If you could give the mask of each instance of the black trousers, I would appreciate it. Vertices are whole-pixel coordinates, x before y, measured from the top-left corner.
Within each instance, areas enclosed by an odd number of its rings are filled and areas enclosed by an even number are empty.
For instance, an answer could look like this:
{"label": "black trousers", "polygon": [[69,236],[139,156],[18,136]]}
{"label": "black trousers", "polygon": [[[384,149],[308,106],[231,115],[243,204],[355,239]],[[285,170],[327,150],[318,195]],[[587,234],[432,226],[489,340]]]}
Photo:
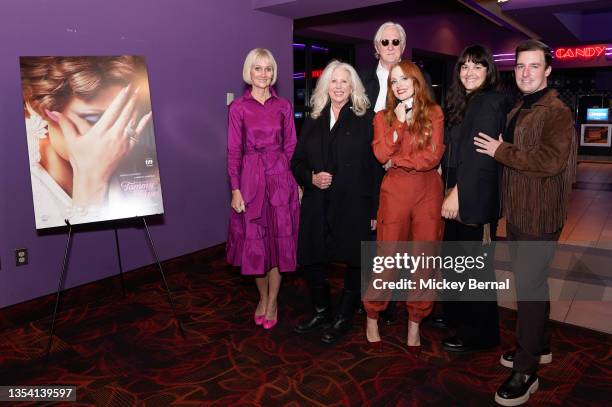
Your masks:
{"label": "black trousers", "polygon": [[[322,263],[308,265],[302,266],[302,272],[305,279],[311,287],[328,285],[326,274],[326,270],[330,264]],[[344,289],[359,293],[361,285],[360,265],[351,265],[349,264],[347,269],[344,274]]]}
{"label": "black trousers", "polygon": [[518,243],[510,244],[510,251],[517,295],[517,324],[516,329],[517,349],[513,365],[515,371],[527,374],[534,374],[537,370],[542,349],[550,347],[550,335],[546,328],[549,317],[550,307],[548,281],[549,267],[554,255],[558,239],[561,231],[536,236],[525,233],[512,224],[507,223],[507,240],[517,242],[550,242],[541,244],[535,243]]}
{"label": "black trousers", "polygon": [[[456,330],[456,335],[467,345],[495,346],[499,344],[499,331],[498,310],[495,291],[475,293],[469,290],[459,292],[455,290],[444,294],[444,317]],[[450,243],[445,243],[443,255],[460,256],[476,256],[488,252],[485,269],[469,273],[458,274],[452,270],[443,270],[444,279],[455,281],[467,281],[469,277],[482,281],[495,281],[493,245],[485,246],[481,244],[483,236],[483,226],[468,226],[453,220],[446,220],[445,225],[444,241]],[[491,239],[495,241],[495,233],[498,225],[494,222],[491,226]],[[470,242],[463,245],[458,242]]]}

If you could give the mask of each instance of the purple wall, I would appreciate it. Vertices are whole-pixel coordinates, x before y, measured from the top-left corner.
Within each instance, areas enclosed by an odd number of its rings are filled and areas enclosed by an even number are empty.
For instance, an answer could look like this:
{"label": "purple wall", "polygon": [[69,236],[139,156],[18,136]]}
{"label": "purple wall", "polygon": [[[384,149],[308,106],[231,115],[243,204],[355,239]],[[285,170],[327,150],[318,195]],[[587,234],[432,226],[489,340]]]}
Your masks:
{"label": "purple wall", "polygon": [[371,70],[376,60],[375,57],[375,52],[372,41],[360,42],[362,43],[355,44],[355,66],[359,72],[365,71],[364,72]]}
{"label": "purple wall", "polygon": [[298,0],[252,0],[253,8],[270,13],[295,19],[325,14],[383,4],[396,2],[397,0]]}
{"label": "purple wall", "polygon": [[[158,152],[166,213],[163,224],[152,226],[151,231],[161,258],[168,259],[225,241],[229,200],[229,189],[226,172],[226,117],[225,92],[233,92],[238,96],[242,91],[242,63],[249,49],[258,46],[270,48],[279,64],[278,91],[289,99],[292,94],[292,23],[290,19],[251,10],[251,1],[231,0],[210,2],[197,0],[129,0],[86,1],[82,0],[5,0],[0,3],[0,168],[0,308],[53,292],[56,288],[65,242],[65,234],[40,236],[35,232],[24,122],[21,105],[18,56],[23,55],[105,55],[128,54],[145,55],[148,64]],[[66,288],[110,276],[117,272],[113,231],[78,232],[74,238]],[[141,229],[120,229],[120,236],[124,268],[130,270],[153,262]],[[29,248],[29,266],[14,266],[14,248]]]}

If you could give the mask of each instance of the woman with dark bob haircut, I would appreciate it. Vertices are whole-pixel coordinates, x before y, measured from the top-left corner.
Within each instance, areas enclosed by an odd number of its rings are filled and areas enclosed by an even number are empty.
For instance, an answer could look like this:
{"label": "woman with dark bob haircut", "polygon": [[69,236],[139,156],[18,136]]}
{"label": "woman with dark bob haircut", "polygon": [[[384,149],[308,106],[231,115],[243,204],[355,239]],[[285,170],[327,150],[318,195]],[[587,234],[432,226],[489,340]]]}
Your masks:
{"label": "woman with dark bob haircut", "polygon": [[[500,216],[499,191],[500,167],[491,157],[477,153],[472,139],[480,132],[497,135],[503,132],[509,105],[505,96],[497,91],[499,76],[490,51],[482,45],[474,45],[464,48],[455,65],[453,81],[447,101],[445,132],[446,151],[442,161],[443,176],[446,194],[441,213],[445,220],[444,241],[473,241],[470,245],[445,245],[446,255],[465,256],[478,256],[488,252],[487,258],[493,260],[491,245],[485,244],[495,239],[497,223]],[[462,297],[455,292],[445,296],[446,301],[457,301],[445,307],[445,318],[450,325],[456,327],[456,335],[443,340],[444,350],[455,352],[469,351],[496,346],[499,342],[498,318],[495,292],[489,293],[480,292],[479,302],[465,296],[475,293],[463,293]],[[448,280],[475,278],[481,281],[495,281],[494,269],[489,261],[484,270],[474,270],[473,275],[467,271],[459,275],[453,270],[442,270]]]}

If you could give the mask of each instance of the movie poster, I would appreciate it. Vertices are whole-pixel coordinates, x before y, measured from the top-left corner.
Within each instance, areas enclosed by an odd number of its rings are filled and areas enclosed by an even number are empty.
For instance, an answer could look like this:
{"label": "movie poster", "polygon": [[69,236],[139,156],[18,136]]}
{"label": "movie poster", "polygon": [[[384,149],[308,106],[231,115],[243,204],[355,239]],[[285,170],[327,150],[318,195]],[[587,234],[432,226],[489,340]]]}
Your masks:
{"label": "movie poster", "polygon": [[143,56],[119,56],[79,56],[75,57],[31,56],[20,58],[22,89],[36,228],[41,229],[63,226],[66,219],[73,225],[164,213],[153,125],[147,69]]}

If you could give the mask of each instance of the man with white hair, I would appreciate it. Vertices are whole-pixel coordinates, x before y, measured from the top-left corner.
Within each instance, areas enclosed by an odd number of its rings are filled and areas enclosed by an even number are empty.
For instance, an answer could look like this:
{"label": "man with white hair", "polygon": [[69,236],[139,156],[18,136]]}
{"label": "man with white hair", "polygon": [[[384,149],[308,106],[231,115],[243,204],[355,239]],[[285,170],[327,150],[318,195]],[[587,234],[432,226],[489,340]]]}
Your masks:
{"label": "man with white hair", "polygon": [[[387,82],[390,70],[393,65],[401,61],[401,57],[406,47],[406,35],[405,31],[401,25],[393,22],[386,22],[380,26],[375,34],[373,42],[376,53],[375,53],[378,63],[375,68],[362,75],[362,81],[372,105],[374,113],[384,109],[386,104],[387,88]],[[421,69],[424,76],[430,87],[431,94],[431,79],[429,75]]]}

